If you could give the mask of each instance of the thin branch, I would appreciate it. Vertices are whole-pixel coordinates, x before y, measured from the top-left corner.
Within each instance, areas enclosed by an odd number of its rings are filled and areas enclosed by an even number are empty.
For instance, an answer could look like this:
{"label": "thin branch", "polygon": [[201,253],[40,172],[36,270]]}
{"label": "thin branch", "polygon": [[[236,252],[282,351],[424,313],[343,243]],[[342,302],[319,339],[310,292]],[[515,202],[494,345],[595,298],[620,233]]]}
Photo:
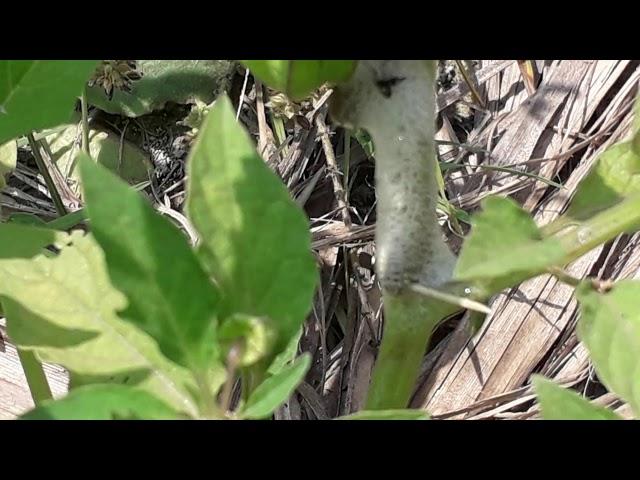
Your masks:
{"label": "thin branch", "polygon": [[352,222],[346,200],[345,191],[339,177],[340,173],[337,164],[333,147],[331,143],[327,127],[324,119],[324,115],[321,114],[316,117],[315,121],[320,135],[325,156],[329,175],[332,181],[334,193],[337,201],[338,207],[341,212],[343,221],[347,228],[351,228]]}
{"label": "thin branch", "polygon": [[68,212],[58,191],[40,151],[40,147],[31,132],[27,137],[39,171],[43,177],[48,189],[57,212],[61,216],[65,216]]}

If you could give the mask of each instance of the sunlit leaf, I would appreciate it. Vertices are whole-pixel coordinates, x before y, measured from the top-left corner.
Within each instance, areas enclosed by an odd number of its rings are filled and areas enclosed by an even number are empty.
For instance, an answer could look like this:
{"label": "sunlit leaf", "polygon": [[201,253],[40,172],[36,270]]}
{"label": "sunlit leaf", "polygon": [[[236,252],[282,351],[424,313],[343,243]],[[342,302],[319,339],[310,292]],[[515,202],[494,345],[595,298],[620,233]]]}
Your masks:
{"label": "sunlit leaf", "polygon": [[483,204],[483,210],[472,218],[473,229],[465,242],[457,264],[454,276],[457,280],[483,283],[488,286],[490,293],[495,293],[520,281],[540,273],[563,259],[564,251],[558,242],[553,239],[543,239],[542,235],[531,216],[512,200],[499,197],[488,197]]}
{"label": "sunlit leaf", "polygon": [[242,62],[251,70],[251,72],[270,87],[286,94],[293,100],[298,100],[303,98],[325,83],[338,83],[346,81],[354,71],[356,62],[351,60],[246,60]]}
{"label": "sunlit leaf", "polygon": [[640,295],[640,282],[623,280],[618,282],[612,290],[605,293],[600,293],[593,289],[589,282],[585,282],[575,290],[580,306],[581,316],[577,329],[579,337],[587,347],[599,378],[607,388],[629,403],[636,416],[640,416],[640,311],[637,306]]}
{"label": "sunlit leaf", "polygon": [[93,385],[80,388],[71,392],[63,398],[55,401],[47,401],[37,408],[23,415],[20,419],[27,420],[161,420],[182,418],[184,417],[153,395],[144,391],[120,385]]}
{"label": "sunlit leaf", "polygon": [[574,391],[561,387],[553,382],[540,376],[534,376],[533,381],[538,399],[541,406],[543,418],[547,420],[617,420],[622,419],[615,412],[594,404],[584,398]]}
{"label": "sunlit leaf", "polygon": [[186,237],[170,220],[162,216],[137,192],[104,168],[82,154],[79,162],[92,231],[105,253],[109,275],[113,285],[127,296],[129,303],[121,315],[153,337],[168,358],[195,371],[203,372],[213,364],[217,354],[215,334],[218,293],[190,246]]}
{"label": "sunlit leaf", "polygon": [[[103,254],[91,236],[82,237],[78,231],[73,237],[73,245],[63,247],[59,255],[53,258],[37,255],[33,259],[15,258],[0,258],[0,292],[5,310],[9,335],[17,346],[34,352],[44,361],[60,364],[70,371],[72,387],[94,383],[117,383],[133,385],[152,393],[181,411],[196,414],[196,408],[189,392],[196,386],[189,372],[169,361],[160,353],[153,339],[116,315],[126,304],[125,297],[111,286],[107,273]],[[30,227],[14,225],[0,225],[0,236],[8,227],[25,229]],[[59,235],[54,230],[44,230],[49,235]]]}
{"label": "sunlit leaf", "polygon": [[240,414],[241,418],[252,419],[262,419],[268,417],[292,395],[296,388],[303,380],[311,364],[311,358],[309,354],[304,354],[299,357],[290,365],[284,368],[277,374],[269,378],[259,385],[251,394]]}
{"label": "sunlit leaf", "polygon": [[98,62],[94,60],[1,60],[0,65],[0,144],[32,131],[56,126],[69,121],[76,101],[81,94],[85,84]]}
{"label": "sunlit leaf", "polygon": [[429,420],[429,415],[424,411],[420,410],[402,409],[396,410],[380,410],[362,411],[342,417],[338,418],[338,420]]}
{"label": "sunlit leaf", "polygon": [[218,100],[205,121],[188,160],[188,192],[186,209],[190,218],[200,235],[199,256],[223,293],[224,317],[239,312],[248,315],[268,318],[277,333],[275,349],[280,352],[301,326],[311,308],[314,291],[318,276],[311,249],[308,221],[303,211],[295,204],[283,183],[267,166],[257,153],[248,135],[236,120],[230,101],[225,97]]}

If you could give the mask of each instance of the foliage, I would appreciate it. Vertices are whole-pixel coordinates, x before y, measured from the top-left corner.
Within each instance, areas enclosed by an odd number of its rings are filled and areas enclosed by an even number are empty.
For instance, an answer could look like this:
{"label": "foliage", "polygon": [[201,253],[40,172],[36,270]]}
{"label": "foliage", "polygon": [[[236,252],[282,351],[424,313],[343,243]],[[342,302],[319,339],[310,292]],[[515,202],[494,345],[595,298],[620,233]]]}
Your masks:
{"label": "foliage", "polygon": [[138,68],[142,75],[140,79],[133,82],[129,91],[115,90],[111,99],[106,91],[97,85],[88,89],[87,95],[89,103],[108,113],[119,114],[129,117],[138,117],[160,109],[168,102],[183,104],[199,102],[210,103],[222,92],[226,89],[231,75],[235,69],[235,64],[229,61],[217,60],[137,60]]}
{"label": "foliage", "polygon": [[347,80],[353,72],[356,63],[351,60],[246,60],[242,61],[255,75],[272,88],[286,94],[293,100],[299,100],[307,96],[314,90],[326,83],[337,83]]}
{"label": "foliage", "polygon": [[614,420],[621,419],[616,414],[605,408],[593,404],[575,392],[561,387],[543,377],[535,376],[533,381],[544,418],[550,420],[561,420],[565,419],[580,420]]}
{"label": "foliage", "polygon": [[10,141],[0,146],[0,190],[5,187],[6,182],[4,177],[11,173],[16,167],[17,153],[17,147],[16,142]]}
{"label": "foliage", "polygon": [[2,60],[0,64],[0,145],[30,131],[52,127],[69,121],[74,107],[74,100],[81,94],[83,86],[90,74],[97,65],[97,61],[25,60]]}
{"label": "foliage", "polygon": [[[0,225],[0,298],[11,338],[20,351],[35,355],[39,361],[60,364],[71,373],[71,390],[65,398],[40,402],[24,419],[66,419],[267,418],[293,394],[312,364],[309,354],[296,355],[302,326],[309,313],[318,278],[306,216],[293,200],[279,178],[267,167],[238,121],[229,100],[224,95],[213,102],[220,82],[230,74],[232,61],[214,75],[212,61],[176,62],[140,61],[143,77],[131,83],[131,92],[115,91],[111,100],[96,87],[89,88],[89,99],[105,111],[138,117],[168,102],[196,102],[197,111],[186,121],[199,132],[189,156],[186,213],[201,239],[194,248],[177,227],[153,208],[150,201],[108,170],[97,149],[78,155],[51,142],[66,164],[78,169],[84,191],[85,211],[50,223],[19,215]],[[634,205],[640,198],[637,177],[640,166],[637,136],[606,151],[578,191],[567,213],[548,228],[539,229],[531,217],[511,199],[489,198],[472,221],[472,230],[462,249],[451,285],[446,285],[430,325],[415,328],[430,328],[455,308],[446,300],[464,292],[471,300],[481,301],[528,278],[560,268],[583,248],[568,241],[581,229],[599,229],[594,238],[609,240],[640,225],[640,211],[622,227],[591,222],[599,215],[619,216],[620,205]],[[68,125],[73,107],[97,61],[0,61],[0,178],[14,167],[16,137],[41,129]],[[599,379],[640,415],[640,314],[635,301],[640,295],[640,282],[624,280],[607,288],[586,279],[575,288],[581,311],[577,333],[590,352]],[[346,80],[354,70],[355,61],[271,61],[244,61],[258,79],[298,100],[322,85]],[[619,416],[538,376],[533,381],[545,418],[615,419]],[[396,409],[358,412],[344,419],[427,419],[426,412],[404,410],[401,397]],[[240,375],[244,394],[238,405],[231,405],[230,394]],[[62,232],[88,216],[90,231]],[[405,383],[413,381],[415,373],[386,368]],[[425,309],[413,294],[411,312]],[[370,145],[373,139],[360,132],[357,139]],[[387,338],[387,348],[403,348]]]}
{"label": "foliage", "polygon": [[[144,198],[84,153],[74,160],[80,171],[92,234],[77,232],[69,235],[35,225],[13,223],[0,225],[0,237],[6,237],[0,261],[0,292],[11,338],[22,349],[35,352],[40,360],[61,364],[71,372],[71,393],[62,400],[43,403],[24,418],[221,418],[227,415],[218,399],[222,385],[236,380],[227,364],[226,352],[236,343],[243,349],[243,373],[248,375],[255,361],[268,362],[260,367],[262,381],[249,393],[241,410],[229,413],[236,418],[266,418],[288,398],[309,368],[310,360],[306,355],[294,360],[290,347],[309,311],[317,275],[311,251],[307,220],[280,182],[264,164],[235,118],[226,98],[214,106],[189,157],[190,167],[202,177],[187,189],[194,224],[202,237],[218,229],[235,238],[235,248],[229,248],[221,235],[213,235],[196,251],[190,246],[185,236]],[[284,303],[277,288],[280,282],[289,290]],[[263,230],[266,222],[282,222],[280,228]],[[251,176],[261,182],[262,189],[247,181]],[[45,247],[57,243],[60,252],[53,253]],[[216,261],[222,253],[226,263]],[[277,362],[268,370],[270,358]]]}

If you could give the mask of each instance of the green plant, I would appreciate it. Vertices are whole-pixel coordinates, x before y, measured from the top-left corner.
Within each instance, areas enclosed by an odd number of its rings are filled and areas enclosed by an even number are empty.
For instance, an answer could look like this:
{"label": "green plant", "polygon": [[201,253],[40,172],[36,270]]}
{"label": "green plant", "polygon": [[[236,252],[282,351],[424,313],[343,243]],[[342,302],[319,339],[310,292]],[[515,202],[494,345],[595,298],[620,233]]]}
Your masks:
{"label": "green plant", "polygon": [[[376,233],[378,256],[384,256],[377,267],[385,290],[386,328],[369,399],[370,408],[398,408],[406,406],[423,349],[435,325],[462,305],[462,299],[484,301],[501,290],[544,272],[556,273],[562,281],[574,282],[562,273],[562,267],[593,248],[619,234],[640,229],[638,210],[640,198],[636,180],[640,159],[634,147],[640,134],[636,131],[633,141],[615,146],[604,154],[595,168],[582,184],[568,212],[544,229],[539,229],[527,213],[512,201],[495,197],[484,202],[483,211],[474,218],[472,232],[453,268],[448,251],[444,254],[438,227],[434,221],[434,209],[417,200],[404,200],[416,188],[424,203],[436,197],[435,184],[415,174],[413,168],[431,172],[434,167],[434,150],[431,144],[434,124],[432,94],[426,95],[420,90],[434,84],[433,68],[416,65],[411,69],[407,62],[381,61],[361,67],[346,85],[337,88],[339,103],[333,108],[339,118],[349,125],[368,129],[376,146],[378,195],[378,225],[384,225]],[[628,310],[633,310],[630,296],[622,293],[637,286],[620,284],[609,293],[599,292],[588,279],[580,282],[577,294],[582,306],[581,336],[589,348],[607,385],[632,404],[637,414],[637,406],[632,395],[633,369],[638,357]],[[615,329],[625,329],[627,334],[614,351],[601,342],[614,334]],[[398,368],[412,377],[412,381],[396,381]],[[402,240],[390,239],[394,228],[407,234]],[[604,315],[593,314],[608,308],[609,325],[602,325]],[[425,284],[436,292],[415,287]],[[421,299],[415,291],[425,291],[426,297]],[[385,268],[394,272],[390,282]],[[410,175],[398,170],[400,164]],[[396,226],[386,224],[394,219]]]}
{"label": "green plant", "polygon": [[[92,86],[87,89],[87,102],[109,113],[120,114],[130,117],[138,117],[160,109],[168,102],[181,103],[203,102],[210,103],[226,88],[235,69],[234,62],[220,60],[137,60],[136,71],[140,77],[134,81],[125,82],[126,88],[105,88],[104,83],[92,82]],[[118,85],[117,80],[123,76],[116,76],[116,82],[109,81],[107,86]]]}
{"label": "green plant", "polygon": [[[483,211],[474,218],[472,232],[455,263],[439,235],[439,228],[435,220],[435,199],[438,193],[434,175],[430,175],[435,167],[433,136],[433,67],[423,62],[390,61],[360,62],[351,80],[338,86],[332,105],[333,117],[352,128],[366,128],[376,145],[378,208],[378,225],[376,236],[378,255],[377,270],[384,289],[386,322],[383,340],[369,397],[369,408],[401,408],[406,406],[424,347],[434,327],[444,318],[472,300],[483,301],[503,289],[533,276],[547,272],[557,273],[561,280],[572,281],[560,273],[563,266],[598,245],[621,233],[637,230],[639,213],[633,213],[640,201],[635,175],[640,161],[635,149],[637,133],[633,141],[616,146],[604,154],[595,168],[580,188],[569,211],[559,219],[541,230],[535,224],[528,214],[511,200],[491,198],[484,202]],[[583,326],[591,316],[585,299],[599,305],[607,299],[584,280],[578,291],[584,309]],[[621,351],[633,357],[634,348],[627,344]],[[502,258],[495,257],[496,248],[503,252]],[[610,361],[611,351],[601,354]]]}
{"label": "green plant", "polygon": [[[32,259],[12,258],[0,261],[1,291],[10,336],[22,350],[35,351],[42,360],[57,362],[71,371],[73,394],[58,402],[44,402],[32,416],[57,415],[59,411],[74,412],[74,418],[86,418],[118,399],[118,408],[132,407],[128,414],[146,418],[144,396],[133,392],[144,391],[158,399],[150,403],[149,416],[166,415],[171,408],[175,416],[186,415],[193,418],[220,418],[230,415],[240,418],[263,418],[287,398],[310,366],[306,355],[270,374],[266,372],[270,364],[296,333],[309,310],[316,279],[306,220],[275,176],[270,173],[235,120],[229,101],[221,98],[207,118],[189,160],[190,176],[188,210],[204,239],[197,250],[191,249],[185,236],[141,196],[84,155],[79,160],[92,234],[58,234],[60,253],[52,258],[37,252]],[[244,407],[227,414],[230,399],[219,395],[239,377],[248,384]],[[13,242],[23,242],[35,232],[49,241],[39,228],[0,225]],[[95,383],[127,384],[129,388],[88,388]],[[64,410],[65,401],[88,407]],[[271,286],[273,280],[287,292],[286,298]],[[262,189],[257,190],[249,180],[259,177]],[[262,341],[250,341],[261,335],[261,329],[269,332]],[[242,255],[251,255],[252,263],[242,262]],[[265,232],[264,222],[272,226]],[[285,243],[289,249],[276,248]]]}
{"label": "green plant", "polygon": [[[267,418],[292,393],[311,365],[309,355],[295,356],[301,326],[310,309],[317,275],[312,255],[306,218],[255,150],[223,96],[198,121],[198,136],[189,157],[186,213],[200,236],[195,249],[173,223],[153,210],[147,200],[83,153],[78,157],[91,233],[54,231],[59,225],[10,222],[0,225],[0,297],[12,340],[17,343],[37,408],[24,418]],[[366,409],[346,419],[426,418],[426,413],[406,410],[424,350],[434,328],[449,315],[465,307],[487,312],[482,303],[503,289],[542,273],[552,273],[574,286],[583,311],[578,332],[590,351],[602,381],[631,405],[637,415],[640,408],[637,380],[633,374],[638,358],[637,310],[633,305],[640,283],[624,282],[611,286],[567,276],[561,267],[605,241],[640,228],[639,136],[606,152],[579,189],[568,213],[541,229],[514,201],[496,197],[485,200],[482,211],[471,219],[473,228],[457,260],[442,238],[436,215],[439,191],[434,143],[434,66],[424,61],[245,61],[245,65],[267,84],[299,99],[326,82],[337,84],[330,109],[334,119],[349,127],[366,130],[375,147],[378,208],[376,271],[384,289],[385,330]],[[536,382],[544,415],[607,418],[614,416],[538,378]],[[38,361],[59,363],[71,371],[71,393],[61,400],[52,401]],[[54,125],[28,122],[29,112],[15,110],[26,118],[24,132]],[[17,135],[3,132],[0,122],[0,139],[9,140]],[[45,78],[29,78],[44,87]],[[233,395],[241,382],[241,399]]]}

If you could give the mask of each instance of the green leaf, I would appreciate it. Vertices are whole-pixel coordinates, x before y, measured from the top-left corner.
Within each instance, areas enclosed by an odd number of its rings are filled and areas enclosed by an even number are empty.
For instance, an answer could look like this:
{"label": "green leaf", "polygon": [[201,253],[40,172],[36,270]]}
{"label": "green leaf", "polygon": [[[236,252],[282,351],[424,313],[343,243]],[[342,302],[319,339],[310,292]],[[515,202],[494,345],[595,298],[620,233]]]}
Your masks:
{"label": "green leaf", "polygon": [[67,234],[56,232],[50,229],[18,224],[19,223],[5,223],[0,225],[0,260],[5,259],[23,258],[27,259],[35,256],[41,254],[44,248],[49,245],[57,245],[63,242],[67,239]]}
{"label": "green leaf", "polygon": [[129,304],[121,315],[152,336],[169,359],[196,372],[204,372],[216,358],[215,334],[218,293],[190,246],[185,235],[169,220],[157,213],[146,199],[115,176],[83,154],[79,160],[92,232],[104,251],[110,278],[114,286],[127,296]]}
{"label": "green leaf", "polygon": [[257,77],[269,87],[284,93],[293,100],[301,100],[325,83],[340,83],[348,80],[355,68],[356,62],[352,60],[243,60],[244,65]]}
{"label": "green leaf", "polygon": [[68,230],[76,226],[86,220],[86,213],[83,208],[57,218],[46,223],[46,227],[57,230]]}
{"label": "green leaf", "polygon": [[6,183],[5,177],[15,169],[17,157],[17,145],[15,141],[11,141],[4,144],[0,145],[0,191],[5,187]]}
{"label": "green leaf", "polygon": [[398,409],[396,410],[380,410],[362,411],[349,415],[337,418],[337,420],[427,420],[430,418],[427,412],[421,410],[407,409]]}
{"label": "green leaf", "polygon": [[210,103],[227,87],[236,67],[234,62],[223,60],[138,60],[138,69],[143,75],[141,79],[133,82],[130,92],[115,90],[111,101],[101,87],[97,86],[89,88],[87,97],[90,104],[94,105],[106,112],[131,117],[138,117],[163,108],[167,102],[182,104],[199,102]]}
{"label": "green leaf", "polygon": [[548,267],[560,262],[564,256],[564,252],[560,244],[553,239],[543,239],[542,234],[529,214],[510,198],[490,197],[485,200],[482,212],[474,216],[472,232],[465,242],[456,267],[454,278],[461,281],[480,282],[489,286],[490,293],[496,292],[517,282],[543,272]]}
{"label": "green leaf", "polygon": [[532,379],[539,402],[541,406],[542,413],[544,420],[620,420],[621,418],[614,412],[603,407],[593,404],[572,390],[566,389],[543,377],[536,375]]}
{"label": "green leaf", "polygon": [[270,375],[275,375],[282,371],[288,364],[294,361],[297,355],[298,347],[303,331],[302,326],[295,335],[293,335],[287,345],[282,352],[277,355],[266,372]]}
{"label": "green leaf", "polygon": [[0,65],[0,144],[35,130],[52,127],[69,121],[76,101],[92,71],[96,68],[98,62],[94,60],[85,61],[47,60],[1,60]]}
{"label": "green leaf", "polygon": [[9,216],[6,223],[14,224],[25,225],[63,231],[69,230],[85,220],[87,219],[83,208],[57,218],[48,222],[46,222],[39,217],[33,214],[21,213],[15,213]]}
{"label": "green leaf", "polygon": [[[71,238],[72,245],[63,247],[59,255],[53,258],[37,256],[32,259],[0,259],[0,294],[3,298],[9,335],[18,347],[35,351],[41,360],[61,365],[70,371],[72,387],[95,383],[126,383],[151,392],[179,410],[195,415],[197,411],[189,392],[195,388],[195,383],[190,373],[171,362],[161,355],[154,340],[129,323],[118,318],[116,312],[126,306],[126,298],[110,285],[102,251],[91,236],[83,236],[76,231]],[[52,230],[45,230],[50,234],[58,234]]]}
{"label": "green leaf", "polygon": [[[90,156],[100,164],[116,174],[130,184],[134,184],[148,180],[153,168],[149,155],[143,152],[140,148],[125,140],[121,142],[120,135],[114,133],[90,129],[89,140]],[[78,155],[81,151],[81,143],[77,142],[80,131],[78,125],[67,125],[64,129],[54,132],[46,137],[55,163],[60,171],[70,182],[72,190],[78,195],[82,195],[80,172],[77,165]]]}
{"label": "green leaf", "polygon": [[112,420],[117,419],[138,420],[161,420],[182,418],[184,417],[153,395],[144,391],[121,385],[94,385],[80,388],[71,392],[62,399],[44,402],[41,406],[21,416],[21,420]]}
{"label": "green leaf", "polygon": [[577,329],[579,337],[588,349],[599,378],[607,388],[629,403],[636,416],[640,416],[640,311],[637,306],[640,295],[640,282],[623,280],[616,283],[613,289],[605,293],[599,293],[592,288],[589,282],[583,282],[576,290],[576,295],[580,304],[581,314]]}
{"label": "green leaf", "polygon": [[34,214],[19,212],[10,215],[6,222],[8,224],[15,224],[31,226],[45,228],[47,228],[47,223],[39,217]]}
{"label": "green leaf", "polygon": [[586,220],[594,215],[611,207],[620,202],[628,196],[640,192],[640,154],[634,151],[632,142],[618,143],[602,153],[593,168],[580,184],[576,193],[564,217],[576,220]]}
{"label": "green leaf", "polygon": [[252,393],[248,399],[246,404],[240,413],[240,418],[251,419],[262,419],[268,417],[293,394],[296,388],[303,380],[311,364],[311,359],[310,355],[306,353],[299,357],[290,365],[286,367],[277,374],[269,378],[259,385]]}
{"label": "green leaf", "polygon": [[248,135],[236,120],[230,101],[225,97],[218,100],[205,121],[187,162],[188,178],[186,209],[202,240],[198,248],[198,255],[223,292],[224,316],[239,312],[249,315],[268,318],[277,330],[276,353],[282,349],[303,323],[310,309],[318,276],[311,250],[310,236],[306,215],[294,202],[282,182],[267,166],[257,153]]}

